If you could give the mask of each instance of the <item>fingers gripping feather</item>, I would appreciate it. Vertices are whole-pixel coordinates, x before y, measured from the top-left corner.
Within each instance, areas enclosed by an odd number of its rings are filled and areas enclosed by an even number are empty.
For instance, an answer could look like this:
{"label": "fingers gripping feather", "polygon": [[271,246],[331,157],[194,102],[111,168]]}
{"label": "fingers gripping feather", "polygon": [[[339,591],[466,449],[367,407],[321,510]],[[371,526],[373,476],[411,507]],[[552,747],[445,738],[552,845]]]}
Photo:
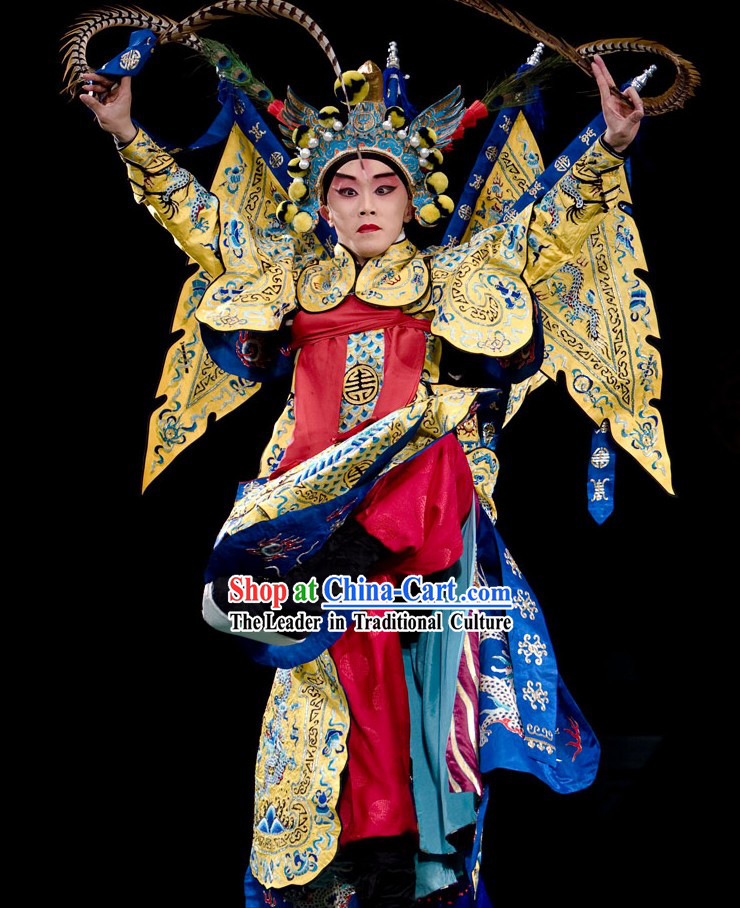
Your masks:
{"label": "fingers gripping feather", "polygon": [[650,40],[639,38],[621,38],[619,39],[606,39],[579,46],[576,50],[586,58],[590,58],[597,53],[601,55],[618,52],[650,53],[670,61],[676,70],[673,84],[661,95],[642,98],[646,115],[658,115],[683,107],[687,100],[695,94],[701,82],[700,74],[692,63],[661,44]]}

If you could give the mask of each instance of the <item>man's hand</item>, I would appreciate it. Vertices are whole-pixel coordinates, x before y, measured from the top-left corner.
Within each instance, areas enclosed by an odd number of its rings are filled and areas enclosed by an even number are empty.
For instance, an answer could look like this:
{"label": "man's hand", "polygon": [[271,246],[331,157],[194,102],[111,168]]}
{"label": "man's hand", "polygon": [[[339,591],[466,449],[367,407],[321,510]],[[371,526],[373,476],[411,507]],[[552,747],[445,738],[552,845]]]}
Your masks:
{"label": "man's hand", "polygon": [[634,103],[634,109],[609,90],[611,86],[617,87],[600,55],[595,54],[592,64],[592,69],[600,91],[602,110],[607,127],[604,138],[610,146],[620,153],[633,141],[639,129],[641,119],[644,115],[643,103],[636,89],[630,86],[624,93]]}
{"label": "man's hand", "polygon": [[119,84],[102,75],[92,72],[84,73],[83,79],[92,84],[82,84],[80,99],[95,115],[101,128],[115,136],[120,143],[128,143],[135,137],[137,130],[131,119],[131,76],[124,76]]}

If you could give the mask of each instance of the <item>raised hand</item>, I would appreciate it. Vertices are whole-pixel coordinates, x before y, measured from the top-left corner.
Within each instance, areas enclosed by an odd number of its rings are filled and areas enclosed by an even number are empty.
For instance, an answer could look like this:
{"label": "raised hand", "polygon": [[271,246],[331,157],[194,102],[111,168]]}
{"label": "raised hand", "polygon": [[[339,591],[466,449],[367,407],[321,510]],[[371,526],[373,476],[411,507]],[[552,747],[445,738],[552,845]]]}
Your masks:
{"label": "raised hand", "polygon": [[131,119],[131,103],[132,97],[130,76],[124,76],[119,84],[96,72],[86,72],[83,77],[80,99],[95,115],[100,126],[103,130],[112,134],[122,143],[127,143],[135,137],[137,130]]}
{"label": "raised hand", "polygon": [[600,55],[596,54],[593,59],[592,69],[600,91],[602,110],[607,127],[604,137],[605,141],[618,152],[623,151],[634,139],[639,129],[641,119],[644,115],[643,103],[636,89],[630,86],[623,94],[632,101],[633,107],[611,91],[611,87],[617,88],[613,79]]}

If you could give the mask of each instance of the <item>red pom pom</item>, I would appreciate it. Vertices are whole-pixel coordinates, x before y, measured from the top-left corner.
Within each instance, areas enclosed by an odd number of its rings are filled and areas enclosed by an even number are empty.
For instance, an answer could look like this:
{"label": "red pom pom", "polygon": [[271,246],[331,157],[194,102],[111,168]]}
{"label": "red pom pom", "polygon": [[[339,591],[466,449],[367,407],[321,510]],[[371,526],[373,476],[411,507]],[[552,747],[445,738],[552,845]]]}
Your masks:
{"label": "red pom pom", "polygon": [[461,125],[463,129],[469,128],[475,125],[479,119],[482,119],[488,116],[488,111],[484,104],[479,100],[475,100],[466,110],[461,121]]}
{"label": "red pom pom", "polygon": [[459,125],[450,137],[449,144],[445,146],[444,151],[450,150],[454,142],[462,138],[466,129],[470,128],[476,125],[477,121],[484,118],[488,115],[488,111],[484,104],[479,100],[475,100],[465,111]]}
{"label": "red pom pom", "polygon": [[273,100],[267,108],[268,112],[271,114],[282,123],[286,125],[283,116],[284,102],[279,100]]}

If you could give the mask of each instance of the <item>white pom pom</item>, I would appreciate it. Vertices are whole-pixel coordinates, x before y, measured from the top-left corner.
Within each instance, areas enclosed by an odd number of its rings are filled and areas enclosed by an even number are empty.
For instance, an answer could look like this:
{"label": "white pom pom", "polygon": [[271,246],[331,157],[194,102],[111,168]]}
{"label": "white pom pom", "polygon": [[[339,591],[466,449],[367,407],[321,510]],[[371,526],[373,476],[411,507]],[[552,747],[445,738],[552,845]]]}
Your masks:
{"label": "white pom pom", "polygon": [[414,147],[418,147],[420,143],[419,135],[415,134],[410,138],[410,144]]}
{"label": "white pom pom", "polygon": [[311,153],[309,149],[307,148],[301,148],[299,151],[299,157],[302,159],[307,159],[309,158]]}
{"label": "white pom pom", "polygon": [[403,129],[399,130],[398,129],[397,135],[400,139],[404,139],[408,136],[407,130]]}
{"label": "white pom pom", "polygon": [[333,129],[336,131],[340,131],[343,127],[342,121],[336,120],[333,123]]}
{"label": "white pom pom", "polygon": [[310,162],[309,161],[305,159],[301,159],[299,162],[299,168],[303,170],[307,170],[310,166]]}
{"label": "white pom pom", "polygon": [[318,146],[319,142],[317,138],[313,137],[309,139],[308,146],[311,149],[315,148]]}
{"label": "white pom pom", "polygon": [[393,128],[390,120],[387,119],[382,122],[382,127],[386,130],[390,130]]}
{"label": "white pom pom", "polygon": [[327,130],[323,132],[323,137],[325,141],[331,141],[333,138],[333,132]]}
{"label": "white pom pom", "polygon": [[419,156],[425,159],[428,158],[428,157],[430,153],[429,149],[425,148],[420,148],[418,154],[419,152]]}

